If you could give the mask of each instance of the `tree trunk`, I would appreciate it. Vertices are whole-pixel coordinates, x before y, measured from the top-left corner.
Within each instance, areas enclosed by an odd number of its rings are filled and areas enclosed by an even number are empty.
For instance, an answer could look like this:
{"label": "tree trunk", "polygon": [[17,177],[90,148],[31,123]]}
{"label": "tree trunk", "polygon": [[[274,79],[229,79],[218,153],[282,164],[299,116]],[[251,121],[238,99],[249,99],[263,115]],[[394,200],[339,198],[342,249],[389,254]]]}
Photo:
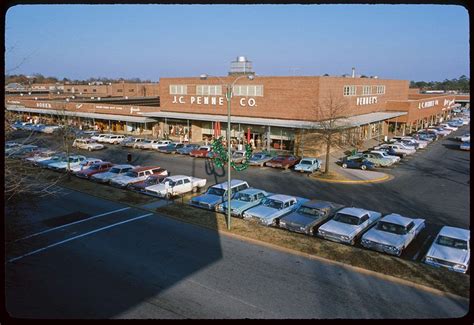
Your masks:
{"label": "tree trunk", "polygon": [[331,143],[332,137],[331,139],[332,135],[333,134],[329,133],[326,140],[326,155],[325,172],[323,173],[328,174],[329,170],[329,162],[330,156],[329,158],[330,153]]}

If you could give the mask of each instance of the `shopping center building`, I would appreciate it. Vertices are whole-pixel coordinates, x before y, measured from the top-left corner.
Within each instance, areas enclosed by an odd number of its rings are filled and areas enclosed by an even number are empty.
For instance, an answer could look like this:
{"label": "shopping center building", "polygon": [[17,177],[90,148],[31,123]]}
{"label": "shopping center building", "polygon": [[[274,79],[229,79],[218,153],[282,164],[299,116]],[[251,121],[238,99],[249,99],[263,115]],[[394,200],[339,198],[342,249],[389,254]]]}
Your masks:
{"label": "shopping center building", "polygon": [[[114,91],[113,96],[105,89],[99,90],[103,98],[70,96],[72,88],[81,89],[71,85],[65,86],[62,94],[53,99],[47,96],[22,95],[7,96],[5,102],[7,110],[13,112],[23,119],[35,117],[42,119],[57,120],[67,116],[68,120],[80,126],[125,133],[140,134],[159,138],[166,137],[179,141],[201,142],[219,136],[226,137],[227,121],[227,85],[233,84],[233,94],[230,100],[231,118],[231,138],[236,144],[250,141],[256,147],[263,149],[287,150],[298,154],[302,152],[318,154],[322,152],[319,134],[328,129],[330,124],[337,126],[341,144],[354,145],[373,138],[380,140],[390,133],[405,134],[446,119],[459,104],[454,94],[443,94],[417,95],[409,90],[409,81],[377,78],[364,78],[356,76],[354,69],[350,76],[258,76],[252,71],[251,63],[243,57],[238,57],[227,76],[219,77],[189,77],[161,78],[159,83],[154,85],[110,86]],[[128,96],[120,97],[120,93],[138,95]],[[81,96],[86,88],[82,87]]]}

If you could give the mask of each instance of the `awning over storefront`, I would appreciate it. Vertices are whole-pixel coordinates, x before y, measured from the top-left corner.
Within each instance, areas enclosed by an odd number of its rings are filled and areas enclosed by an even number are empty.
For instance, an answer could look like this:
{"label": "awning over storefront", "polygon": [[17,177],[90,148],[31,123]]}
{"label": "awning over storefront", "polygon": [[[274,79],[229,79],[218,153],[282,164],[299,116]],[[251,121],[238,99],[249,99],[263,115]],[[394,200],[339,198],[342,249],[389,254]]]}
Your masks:
{"label": "awning over storefront", "polygon": [[[236,123],[254,125],[270,126],[292,128],[319,129],[324,127],[323,123],[297,120],[287,120],[249,117],[231,116],[231,122]],[[345,127],[349,128],[380,121],[389,119],[407,114],[407,112],[399,112],[391,111],[389,112],[377,112],[354,116],[338,120],[336,124],[339,127]],[[160,118],[184,119],[204,121],[227,122],[227,115],[196,114],[186,113],[168,112],[161,111],[157,112],[143,113],[144,116]]]}
{"label": "awning over storefront", "polygon": [[67,116],[86,118],[108,120],[131,122],[141,123],[156,122],[156,120],[148,117],[131,116],[123,115],[104,114],[83,112],[65,111],[44,109],[34,108],[29,108],[21,106],[15,105],[6,105],[7,110],[21,112],[28,112],[32,113],[53,115],[62,116],[66,115]]}

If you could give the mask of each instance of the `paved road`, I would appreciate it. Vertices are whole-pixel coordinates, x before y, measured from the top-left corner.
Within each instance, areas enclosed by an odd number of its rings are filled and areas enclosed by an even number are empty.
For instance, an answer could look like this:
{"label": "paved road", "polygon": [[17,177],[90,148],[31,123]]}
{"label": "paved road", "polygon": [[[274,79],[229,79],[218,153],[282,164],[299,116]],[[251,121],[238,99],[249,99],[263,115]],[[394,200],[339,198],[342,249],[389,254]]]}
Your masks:
{"label": "paved road", "polygon": [[59,197],[42,201],[31,210],[22,210],[25,217],[23,223],[31,226],[27,229],[23,227],[8,239],[6,257],[6,307],[11,316],[31,318],[319,318],[433,318],[460,317],[468,311],[468,302],[445,297],[355,272],[343,267],[312,260],[220,235],[216,232],[147,212],[65,189]]}

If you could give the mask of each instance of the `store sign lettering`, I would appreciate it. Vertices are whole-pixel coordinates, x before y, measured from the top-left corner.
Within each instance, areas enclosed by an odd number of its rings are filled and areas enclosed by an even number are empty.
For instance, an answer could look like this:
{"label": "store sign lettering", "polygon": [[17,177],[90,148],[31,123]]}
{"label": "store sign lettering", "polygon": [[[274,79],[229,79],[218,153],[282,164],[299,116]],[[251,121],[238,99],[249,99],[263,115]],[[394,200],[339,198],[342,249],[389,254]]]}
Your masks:
{"label": "store sign lettering", "polygon": [[37,108],[38,107],[45,108],[52,108],[51,104],[49,103],[36,103]]}
{"label": "store sign lettering", "polygon": [[372,96],[374,97],[358,97],[356,100],[356,105],[363,105],[376,104],[378,100],[376,96]]}
{"label": "store sign lettering", "polygon": [[[206,105],[212,105],[217,106],[215,105],[224,106],[224,97],[219,97],[199,96],[189,96],[189,104]],[[248,98],[244,97],[239,100],[240,106],[245,107],[252,107],[257,106],[255,98]],[[173,104],[186,104],[186,100],[184,96],[178,96],[174,95],[172,101]]]}
{"label": "store sign lettering", "polygon": [[445,99],[444,102],[443,106],[447,106],[449,107],[454,104],[455,100],[454,99],[450,100],[449,99]]}
{"label": "store sign lettering", "polygon": [[431,100],[433,101],[428,101],[419,103],[418,108],[420,109],[434,107],[432,106],[438,105],[438,100]]}
{"label": "store sign lettering", "polygon": [[138,108],[130,107],[130,114],[133,114],[133,112],[140,112],[140,108]]}
{"label": "store sign lettering", "polygon": [[116,110],[120,110],[124,109],[122,107],[114,106],[109,106],[99,105],[95,105],[95,108],[98,109]]}

